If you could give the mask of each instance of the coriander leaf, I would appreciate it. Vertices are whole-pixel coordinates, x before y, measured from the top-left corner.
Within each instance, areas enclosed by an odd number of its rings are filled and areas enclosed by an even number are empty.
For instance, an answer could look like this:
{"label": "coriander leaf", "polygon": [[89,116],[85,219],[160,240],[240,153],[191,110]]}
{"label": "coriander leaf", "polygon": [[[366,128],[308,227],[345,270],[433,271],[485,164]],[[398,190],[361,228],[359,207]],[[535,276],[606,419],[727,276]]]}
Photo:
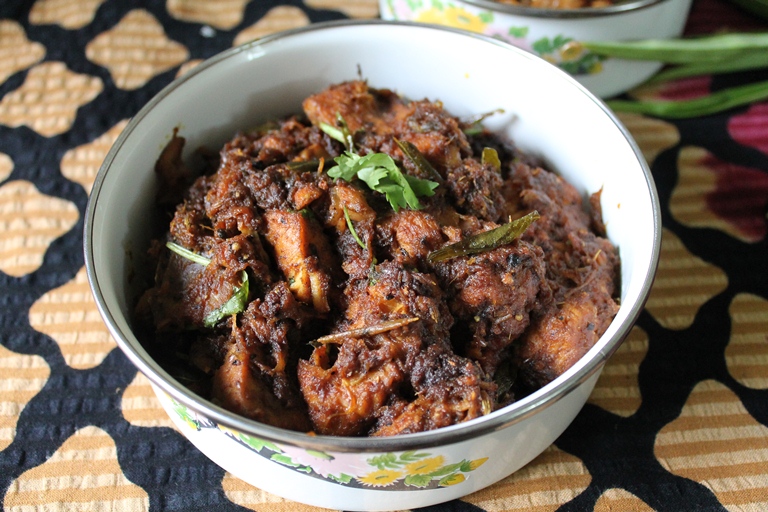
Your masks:
{"label": "coriander leaf", "polygon": [[405,175],[405,177],[416,196],[430,197],[434,195],[434,191],[439,184],[433,181],[420,179],[409,175]]}
{"label": "coriander leaf", "polygon": [[392,157],[384,153],[371,153],[362,157],[353,153],[347,152],[333,160],[338,164],[327,172],[331,178],[339,178],[349,181],[356,177],[367,184],[370,189],[384,194],[392,207],[396,212],[402,208],[421,209],[417,196],[432,196],[438,183],[403,174]]}
{"label": "coriander leaf", "polygon": [[213,327],[221,320],[229,316],[235,315],[245,310],[249,293],[249,283],[247,271],[241,271],[242,284],[234,289],[233,295],[223,305],[207,314],[204,319],[204,325],[207,327]]}
{"label": "coriander leaf", "polygon": [[357,177],[368,185],[372,190],[376,190],[380,183],[388,177],[388,172],[386,168],[369,166],[361,169],[357,172]]}
{"label": "coriander leaf", "polygon": [[[395,212],[398,212],[399,210],[408,206],[408,202],[406,199],[403,188],[397,184],[391,182],[388,178],[386,182],[381,184],[374,190],[384,194],[386,198]],[[418,200],[416,200],[417,207],[412,209],[418,209]]]}
{"label": "coriander leaf", "polygon": [[327,171],[327,174],[331,177],[336,179],[340,178],[346,181],[350,181],[354,178],[358,171],[358,168],[355,163],[361,158],[359,155],[347,151],[342,155],[333,159],[336,161],[337,165]]}

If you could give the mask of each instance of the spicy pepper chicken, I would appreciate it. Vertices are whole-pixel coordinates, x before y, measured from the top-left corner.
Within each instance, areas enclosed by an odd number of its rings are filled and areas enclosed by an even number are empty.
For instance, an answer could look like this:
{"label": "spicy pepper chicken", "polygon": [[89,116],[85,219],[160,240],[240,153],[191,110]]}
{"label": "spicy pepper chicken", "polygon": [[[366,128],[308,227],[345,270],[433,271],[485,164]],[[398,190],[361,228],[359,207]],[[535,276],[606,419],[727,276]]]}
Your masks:
{"label": "spicy pepper chicken", "polygon": [[278,427],[326,435],[387,436],[439,428],[480,417],[553,380],[581,357],[600,338],[618,309],[619,252],[604,236],[598,208],[587,211],[578,190],[518,152],[509,142],[449,114],[438,101],[410,101],[360,80],[336,84],[304,100],[303,112],[234,136],[210,162],[203,175],[194,179],[179,157],[184,140],[175,136],[158,161],[156,170],[165,185],[157,203],[166,207],[171,220],[164,235],[153,242],[149,252],[156,269],[153,283],[137,302],[136,315],[147,348],[179,380],[204,397],[236,413]]}

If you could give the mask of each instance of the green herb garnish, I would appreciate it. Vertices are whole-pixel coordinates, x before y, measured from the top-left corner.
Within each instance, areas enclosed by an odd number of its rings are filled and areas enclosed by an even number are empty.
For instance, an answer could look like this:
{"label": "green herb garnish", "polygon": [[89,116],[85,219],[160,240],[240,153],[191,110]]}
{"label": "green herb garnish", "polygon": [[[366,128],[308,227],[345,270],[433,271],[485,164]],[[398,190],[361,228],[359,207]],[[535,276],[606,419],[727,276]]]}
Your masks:
{"label": "green herb garnish", "polygon": [[498,153],[495,149],[489,147],[485,147],[482,152],[481,163],[484,165],[491,165],[497,172],[501,173],[501,162]]}
{"label": "green herb garnish", "polygon": [[[203,321],[204,325],[210,328],[215,326],[219,321],[228,316],[235,315],[245,310],[249,293],[249,280],[247,272],[244,269],[241,273],[241,285],[235,288],[232,296],[223,305],[207,314]],[[179,245],[173,242],[167,242],[166,247],[173,252],[184,258],[204,266],[208,266],[211,260]]]}
{"label": "green herb garnish", "polygon": [[516,220],[490,230],[467,237],[456,243],[441,248],[430,253],[426,259],[431,263],[435,263],[458,257],[476,254],[492,250],[512,242],[521,235],[536,220],[541,217],[536,210]]}
{"label": "green herb garnish", "polygon": [[332,138],[344,144],[347,150],[351,152],[354,151],[354,146],[353,137],[346,122],[338,112],[336,116],[338,127],[335,127],[323,122],[319,122],[319,128]]}
{"label": "green herb garnish", "polygon": [[354,239],[357,243],[363,250],[367,249],[366,245],[363,243],[356,231],[350,218],[347,207],[343,205],[343,211],[347,226],[350,232]]}
{"label": "green herb garnish", "polygon": [[213,327],[221,320],[229,316],[235,315],[245,310],[249,293],[249,281],[247,272],[244,269],[241,273],[242,284],[234,290],[233,295],[223,305],[207,314],[204,319],[204,325],[209,328]]}
{"label": "green herb garnish", "polygon": [[334,179],[343,179],[350,182],[356,177],[367,184],[370,189],[384,194],[395,212],[402,208],[420,209],[421,205],[418,200],[419,196],[432,196],[438,183],[403,174],[392,157],[384,153],[373,153],[363,156],[347,151],[342,155],[335,158],[336,166],[328,170],[327,174]]}
{"label": "green herb garnish", "polygon": [[421,172],[430,176],[435,179],[438,183],[443,181],[442,177],[418,149],[415,145],[407,141],[402,141],[396,138],[395,137],[395,142],[401,150],[413,163]]}
{"label": "green herb garnish", "polygon": [[462,130],[468,136],[477,135],[482,133],[483,129],[482,122],[489,117],[496,114],[502,114],[505,112],[504,109],[499,108],[492,111],[481,114],[464,122],[468,126]]}
{"label": "green herb garnish", "polygon": [[166,245],[167,248],[178,255],[184,258],[204,266],[210,264],[211,260],[207,258],[181,246],[173,242],[167,242]]}

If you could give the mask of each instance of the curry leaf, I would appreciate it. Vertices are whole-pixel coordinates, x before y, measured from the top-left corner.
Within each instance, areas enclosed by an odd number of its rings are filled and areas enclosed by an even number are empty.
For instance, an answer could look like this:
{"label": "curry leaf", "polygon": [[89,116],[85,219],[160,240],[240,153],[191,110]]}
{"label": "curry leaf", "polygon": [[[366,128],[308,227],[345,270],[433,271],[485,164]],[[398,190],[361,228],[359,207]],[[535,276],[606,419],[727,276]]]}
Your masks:
{"label": "curry leaf", "polygon": [[485,147],[482,152],[481,163],[484,164],[491,165],[497,172],[501,173],[501,162],[498,153],[495,149],[489,147]]}
{"label": "curry leaf", "polygon": [[458,257],[486,252],[510,243],[520,236],[532,223],[540,217],[537,211],[533,211],[523,217],[493,229],[467,237],[456,243],[441,248],[430,253],[427,258],[430,263],[438,262]]}
{"label": "curry leaf", "polygon": [[439,182],[443,181],[442,177],[415,145],[408,141],[406,141],[395,138],[395,142],[401,150],[413,163],[421,172],[426,174],[437,180]]}
{"label": "curry leaf", "polygon": [[173,242],[167,242],[166,245],[167,248],[176,254],[184,258],[204,266],[207,266],[211,260],[188,249],[184,248],[184,247]]}

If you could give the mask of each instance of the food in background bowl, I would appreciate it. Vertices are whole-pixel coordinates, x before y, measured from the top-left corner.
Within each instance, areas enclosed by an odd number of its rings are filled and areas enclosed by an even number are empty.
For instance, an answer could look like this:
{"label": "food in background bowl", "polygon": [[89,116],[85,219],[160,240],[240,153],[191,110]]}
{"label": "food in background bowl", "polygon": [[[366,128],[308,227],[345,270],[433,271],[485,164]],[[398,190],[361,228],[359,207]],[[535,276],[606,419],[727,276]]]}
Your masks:
{"label": "food in background bowl", "polygon": [[[85,218],[84,244],[86,267],[95,300],[108,328],[125,354],[151,382],[160,403],[183,435],[226,471],[266,491],[311,505],[348,510],[396,510],[427,506],[464,496],[494,483],[528,463],[559,437],[584,405],[604,365],[630,331],[648,295],[657,264],[661,232],[659,207],[651,174],[637,146],[611,111],[570,77],[530,54],[488,37],[443,27],[375,21],[319,24],[261,39],[211,58],[165,88],[132,118],[108,154],[93,186]],[[153,167],[177,128],[187,141],[181,160],[192,169],[203,168],[195,148],[221,148],[237,130],[301,111],[301,101],[325,87],[364,75],[370,84],[384,84],[409,98],[427,98],[442,102],[446,110],[459,118],[504,109],[483,122],[489,130],[515,142],[519,150],[535,158],[546,158],[545,165],[575,187],[584,200],[600,190],[600,204],[608,238],[621,255],[620,306],[613,321],[591,349],[558,378],[508,406],[469,421],[430,431],[384,437],[363,437],[312,435],[267,425],[233,413],[190,391],[184,381],[169,374],[139,341],[133,315],[136,299],[147,286],[141,278],[152,271],[144,257],[159,217],[153,215],[159,186]]]}
{"label": "food in background bowl", "polygon": [[645,39],[666,39],[680,36],[683,32],[692,0],[627,0],[603,7],[581,8],[541,8],[537,5],[511,5],[489,0],[453,0],[449,2],[415,2],[407,0],[380,0],[380,14],[383,19],[406,21],[447,26],[482,34],[505,41],[541,57],[569,73],[596,95],[603,97],[611,97],[626,91],[648,79],[662,67],[662,63],[653,61],[631,61],[615,58],[607,58],[589,51],[580,43],[586,41],[615,41]]}
{"label": "food in background bowl", "polygon": [[327,435],[386,436],[436,429],[475,419],[509,404],[555,379],[587,352],[604,333],[618,309],[619,252],[602,234],[598,192],[592,195],[593,217],[589,216],[576,189],[550,171],[529,161],[506,140],[449,114],[438,101],[410,101],[360,80],[334,85],[303,100],[304,112],[236,136],[223,147],[216,162],[184,192],[172,190],[187,170],[179,167],[181,145],[175,137],[157,163],[167,196],[183,195],[166,234],[152,245],[156,284],[142,296],[136,315],[146,330],[146,349],[172,373],[183,369],[192,389],[230,411],[279,427]]}
{"label": "food in background bowl", "polygon": [[522,6],[535,8],[554,9],[569,9],[592,8],[597,8],[606,7],[614,4],[614,0],[492,0],[502,4]]}

